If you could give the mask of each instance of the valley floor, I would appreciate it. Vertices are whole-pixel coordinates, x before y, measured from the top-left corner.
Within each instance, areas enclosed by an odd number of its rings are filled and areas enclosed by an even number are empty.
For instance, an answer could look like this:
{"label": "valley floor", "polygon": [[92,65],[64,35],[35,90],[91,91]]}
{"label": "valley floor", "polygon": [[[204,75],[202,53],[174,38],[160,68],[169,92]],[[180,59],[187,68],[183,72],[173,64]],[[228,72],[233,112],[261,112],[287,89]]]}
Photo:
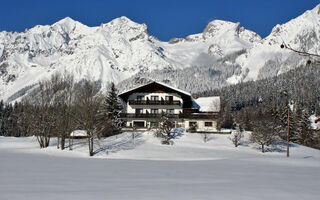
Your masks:
{"label": "valley floor", "polygon": [[294,144],[291,145],[291,158],[285,158],[285,144],[279,144],[275,147],[270,147],[266,153],[262,154],[257,146],[247,142],[246,137],[238,148],[234,148],[227,135],[210,135],[207,142],[203,142],[203,135],[178,132],[173,146],[161,145],[158,138],[154,138],[151,132],[137,133],[133,140],[132,133],[126,133],[101,140],[95,145],[96,152],[94,157],[88,157],[86,140],[77,140],[73,151],[56,149],[54,138],[51,142],[52,146],[46,149],[39,149],[36,139],[31,137],[25,138],[0,137],[0,200],[31,199],[78,199],[185,199],[243,199],[248,200],[255,199],[300,199],[318,199],[320,195],[320,151]]}

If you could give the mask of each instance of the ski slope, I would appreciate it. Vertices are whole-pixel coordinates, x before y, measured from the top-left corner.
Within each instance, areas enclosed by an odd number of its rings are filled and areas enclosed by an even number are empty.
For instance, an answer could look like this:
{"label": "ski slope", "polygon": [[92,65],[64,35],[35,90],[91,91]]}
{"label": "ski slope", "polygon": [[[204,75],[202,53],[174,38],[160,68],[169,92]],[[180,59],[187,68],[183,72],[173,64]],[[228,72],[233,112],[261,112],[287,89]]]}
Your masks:
{"label": "ski slope", "polygon": [[285,158],[285,145],[281,144],[268,148],[267,152],[262,154],[258,146],[248,143],[248,134],[243,140],[241,145],[237,148],[233,147],[228,135],[209,135],[206,144],[201,134],[190,134],[178,129],[172,146],[161,145],[159,139],[154,137],[152,132],[136,132],[133,140],[132,133],[125,133],[105,139],[95,143],[95,157],[89,157],[85,140],[76,140],[73,151],[56,149],[54,138],[49,149],[39,149],[36,139],[31,137],[25,138],[0,137],[0,200],[31,199],[132,199],[262,199],[300,199],[318,199],[320,194],[320,151],[291,143],[291,158]]}

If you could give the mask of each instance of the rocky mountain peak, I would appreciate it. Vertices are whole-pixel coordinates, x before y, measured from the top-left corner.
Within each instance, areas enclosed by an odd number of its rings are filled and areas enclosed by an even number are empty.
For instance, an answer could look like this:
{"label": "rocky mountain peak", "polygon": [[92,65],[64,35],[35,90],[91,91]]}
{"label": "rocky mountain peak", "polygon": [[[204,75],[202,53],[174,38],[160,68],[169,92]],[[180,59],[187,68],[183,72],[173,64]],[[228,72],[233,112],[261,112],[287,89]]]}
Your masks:
{"label": "rocky mountain peak", "polygon": [[303,61],[296,56],[292,59],[291,54],[279,48],[283,38],[294,47],[301,47],[319,54],[320,45],[319,40],[320,28],[320,5],[283,25],[277,25],[269,36],[262,40],[258,34],[244,28],[241,24],[220,20],[214,20],[208,24],[202,33],[194,34],[184,38],[178,38],[165,42],[156,39],[148,35],[148,29],[146,25],[137,23],[128,18],[123,16],[96,27],[89,27],[67,17],[51,25],[37,26],[22,33],[0,32],[0,99],[11,101],[31,88],[39,81],[49,77],[56,72],[64,73],[66,71],[73,74],[76,80],[89,79],[101,81],[103,87],[112,81],[118,83],[131,77],[147,75],[156,79],[168,80],[182,89],[195,92],[242,81],[274,76],[296,66]]}
{"label": "rocky mountain peak", "polygon": [[145,36],[149,35],[148,34],[148,29],[146,24],[140,24],[135,22],[128,18],[124,16],[117,18],[103,25],[103,28],[107,28],[110,33],[114,36],[120,36],[125,37],[129,39],[134,38],[142,34]]}

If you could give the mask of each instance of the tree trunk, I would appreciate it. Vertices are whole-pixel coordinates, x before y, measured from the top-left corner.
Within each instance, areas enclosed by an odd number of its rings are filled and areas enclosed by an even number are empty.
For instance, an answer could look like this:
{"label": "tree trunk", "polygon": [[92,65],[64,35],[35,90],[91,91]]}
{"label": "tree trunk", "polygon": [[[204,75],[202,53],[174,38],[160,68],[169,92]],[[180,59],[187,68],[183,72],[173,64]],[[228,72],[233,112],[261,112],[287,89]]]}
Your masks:
{"label": "tree trunk", "polygon": [[68,139],[69,143],[69,150],[73,150],[73,137],[71,137],[71,139],[69,135],[69,140]]}
{"label": "tree trunk", "polygon": [[60,138],[61,137],[57,136],[57,149],[61,148],[60,147]]}
{"label": "tree trunk", "polygon": [[265,152],[264,145],[263,143],[262,145],[262,153],[264,153]]}
{"label": "tree trunk", "polygon": [[49,146],[50,142],[50,136],[46,136],[45,139],[45,148],[47,148]]}
{"label": "tree trunk", "polygon": [[64,150],[65,148],[65,138],[64,134],[61,138],[61,150]]}
{"label": "tree trunk", "polygon": [[289,148],[290,134],[290,108],[288,103],[288,120],[287,124],[288,122],[287,133],[287,152],[286,156],[289,157]]}
{"label": "tree trunk", "polygon": [[93,156],[93,138],[91,135],[88,139],[89,145],[89,156]]}

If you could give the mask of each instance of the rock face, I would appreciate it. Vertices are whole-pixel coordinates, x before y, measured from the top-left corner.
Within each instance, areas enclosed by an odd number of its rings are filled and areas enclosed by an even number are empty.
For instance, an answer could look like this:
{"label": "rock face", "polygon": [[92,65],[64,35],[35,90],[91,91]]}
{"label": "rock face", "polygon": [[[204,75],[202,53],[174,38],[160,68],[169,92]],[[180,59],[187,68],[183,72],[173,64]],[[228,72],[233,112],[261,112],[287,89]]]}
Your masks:
{"label": "rock face", "polygon": [[16,92],[28,90],[39,81],[47,78],[57,72],[63,73],[68,72],[74,74],[76,80],[87,79],[100,80],[104,89],[111,82],[119,83],[120,86],[130,87],[134,81],[150,78],[165,82],[180,88],[195,92],[222,86],[241,81],[254,80],[277,75],[305,63],[304,59],[291,52],[278,48],[283,41],[297,49],[303,48],[308,51],[319,54],[320,13],[319,15],[320,5],[283,25],[275,26],[269,36],[263,39],[254,32],[247,30],[238,23],[216,20],[209,23],[202,33],[191,35],[185,38],[175,38],[167,42],[160,41],[148,34],[148,29],[146,25],[136,23],[125,17],[121,17],[96,27],[89,27],[67,17],[52,25],[37,26],[22,33],[0,32],[0,99],[12,101],[19,96]]}

